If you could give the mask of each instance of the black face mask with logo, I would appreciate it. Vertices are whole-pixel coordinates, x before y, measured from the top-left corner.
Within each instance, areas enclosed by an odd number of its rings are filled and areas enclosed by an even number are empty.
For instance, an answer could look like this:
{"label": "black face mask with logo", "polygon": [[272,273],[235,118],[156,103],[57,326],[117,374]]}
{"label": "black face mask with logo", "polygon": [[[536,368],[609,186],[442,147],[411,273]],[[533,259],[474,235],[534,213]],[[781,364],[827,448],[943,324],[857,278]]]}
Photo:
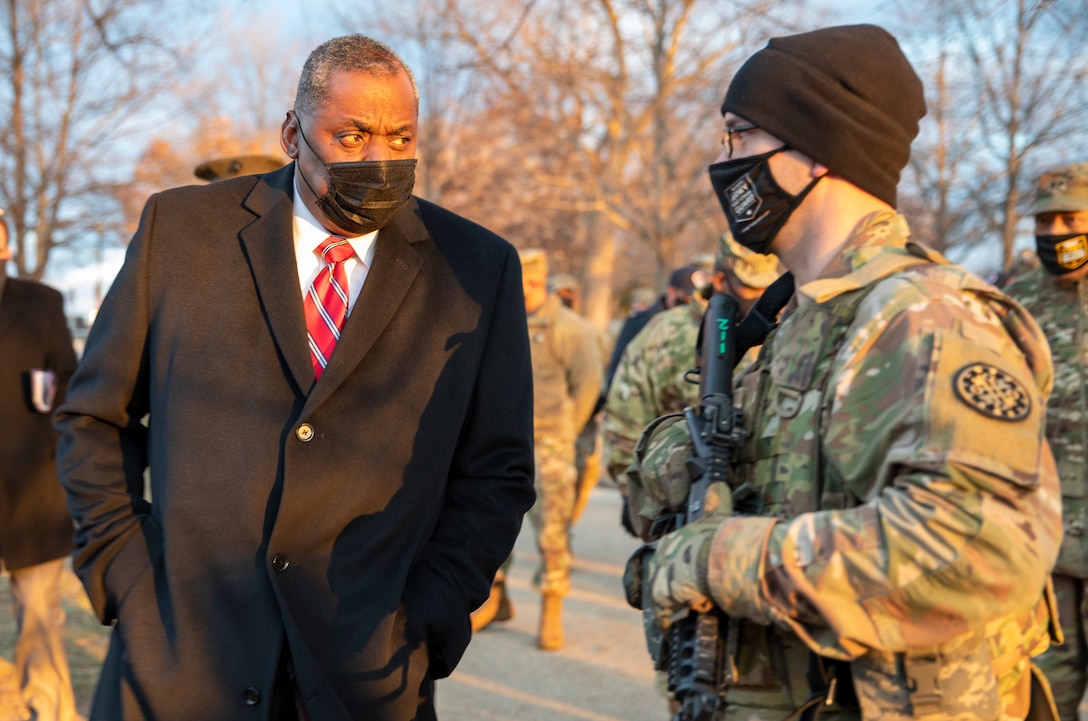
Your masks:
{"label": "black face mask with logo", "polygon": [[304,135],[299,123],[299,133],[306,145],[324,163],[329,187],[324,195],[319,196],[300,170],[300,176],[317,198],[317,202],[323,213],[341,229],[363,235],[386,226],[394,216],[409,200],[414,186],[416,159],[342,162],[326,164]]}
{"label": "black face mask with logo", "polygon": [[814,178],[798,195],[791,195],[782,189],[775,180],[769,166],[769,158],[788,149],[786,145],[763,154],[710,164],[708,171],[713,188],[726,216],[733,238],[741,245],[757,253],[769,254],[771,242],[791,215],[820,178]]}
{"label": "black face mask with logo", "polygon": [[1088,236],[1084,233],[1074,233],[1057,235],[1035,235],[1037,252],[1041,264],[1051,275],[1060,276],[1068,274],[1082,267],[1088,260]]}

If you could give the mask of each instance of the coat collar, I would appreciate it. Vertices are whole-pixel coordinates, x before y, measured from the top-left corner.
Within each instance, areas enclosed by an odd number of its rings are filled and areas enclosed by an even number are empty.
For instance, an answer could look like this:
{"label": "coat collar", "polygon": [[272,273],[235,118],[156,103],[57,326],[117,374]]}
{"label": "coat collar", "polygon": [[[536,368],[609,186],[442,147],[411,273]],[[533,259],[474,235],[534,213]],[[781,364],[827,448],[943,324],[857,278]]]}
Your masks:
{"label": "coat collar", "polygon": [[350,374],[364,358],[403,302],[422,264],[422,257],[410,246],[431,237],[421,218],[419,205],[414,197],[378,235],[374,257],[366,282],[346,323],[339,342],[320,382],[316,386],[307,342],[303,306],[298,284],[292,229],[293,176],[295,164],[291,163],[283,168],[263,176],[242,204],[258,217],[241,232],[241,238],[253,275],[259,297],[274,338],[301,392],[309,394],[304,412],[324,401]]}

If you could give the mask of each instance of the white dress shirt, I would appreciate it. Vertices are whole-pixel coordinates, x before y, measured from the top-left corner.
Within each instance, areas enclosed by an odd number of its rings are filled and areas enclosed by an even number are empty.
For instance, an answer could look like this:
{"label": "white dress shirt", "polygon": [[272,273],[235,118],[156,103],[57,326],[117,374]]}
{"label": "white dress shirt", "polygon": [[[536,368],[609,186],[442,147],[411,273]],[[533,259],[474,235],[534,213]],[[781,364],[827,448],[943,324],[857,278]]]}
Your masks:
{"label": "white dress shirt", "polygon": [[[305,205],[301,197],[298,178],[298,172],[296,168],[294,183],[293,218],[293,231],[295,252],[301,293],[305,297],[317,274],[325,264],[315,250],[331,233],[325,229]],[[376,239],[379,231],[375,230],[363,236],[347,237],[348,241],[355,251],[355,255],[343,262],[348,279],[348,289],[349,293],[347,313],[350,315],[364,283],[374,256]]]}

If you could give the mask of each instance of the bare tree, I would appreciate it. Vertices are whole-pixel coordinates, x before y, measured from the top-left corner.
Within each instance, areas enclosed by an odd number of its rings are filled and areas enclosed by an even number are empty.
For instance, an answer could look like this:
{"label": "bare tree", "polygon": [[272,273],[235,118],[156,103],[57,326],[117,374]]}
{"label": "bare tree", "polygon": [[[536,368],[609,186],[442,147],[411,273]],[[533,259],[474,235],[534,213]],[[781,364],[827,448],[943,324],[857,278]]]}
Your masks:
{"label": "bare tree", "polygon": [[[774,0],[722,3],[703,0],[527,0],[499,5],[468,0],[433,0],[411,9],[416,36],[406,39],[422,50],[423,68],[440,78],[440,104],[424,113],[421,153],[426,164],[427,191],[449,207],[482,221],[521,247],[548,248],[554,270],[572,272],[583,279],[586,315],[603,328],[613,313],[612,295],[615,285],[661,285],[670,267],[712,250],[724,225],[706,177],[706,167],[716,154],[721,127],[717,109],[732,66],[750,49],[749,36],[762,42],[773,23]],[[431,102],[425,88],[423,106]],[[396,26],[381,28],[397,34]]]}
{"label": "bare tree", "polygon": [[305,53],[301,46],[295,54],[286,49],[283,42],[261,34],[249,34],[234,38],[228,43],[208,48],[201,56],[202,67],[214,69],[214,73],[194,77],[189,85],[174,88],[174,97],[187,111],[172,120],[169,142],[155,135],[137,159],[131,181],[117,186],[116,195],[122,206],[125,238],[134,232],[141,211],[149,196],[166,188],[198,182],[194,174],[195,167],[208,160],[238,155],[262,154],[288,162],[279,145],[279,130],[286,112],[292,105],[301,62],[296,56]]}
{"label": "bare tree", "polygon": [[961,250],[991,241],[998,242],[1002,269],[1012,265],[1022,202],[1021,192],[1040,165],[1058,160],[1076,161],[1065,153],[1084,145],[1088,135],[1088,56],[1083,51],[1083,39],[1088,31],[1088,3],[1084,0],[1015,0],[998,4],[981,0],[928,0],[928,10],[912,16],[928,19],[919,29],[919,48],[933,47],[936,33],[939,61],[927,67],[931,129],[916,146],[912,168],[917,195],[907,204],[918,217],[912,219],[930,233],[928,239],[941,249]]}
{"label": "bare tree", "polygon": [[40,280],[54,251],[88,237],[96,243],[120,218],[113,199],[126,133],[132,131],[134,116],[160,123],[173,108],[158,103],[171,88],[163,79],[178,77],[192,46],[171,40],[169,34],[191,26],[201,9],[201,3],[167,4],[145,0],[6,0],[0,27],[0,60],[4,79],[0,87],[0,103],[12,111],[0,119],[0,201],[6,208],[12,225],[16,273]]}

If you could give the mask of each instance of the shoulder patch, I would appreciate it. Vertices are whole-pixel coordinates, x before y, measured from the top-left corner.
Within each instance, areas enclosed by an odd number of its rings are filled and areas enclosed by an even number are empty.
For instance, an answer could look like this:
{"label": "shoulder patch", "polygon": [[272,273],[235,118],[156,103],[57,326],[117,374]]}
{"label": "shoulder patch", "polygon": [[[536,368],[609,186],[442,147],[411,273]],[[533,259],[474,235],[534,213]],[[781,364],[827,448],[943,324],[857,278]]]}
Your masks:
{"label": "shoulder patch", "polygon": [[953,383],[956,396],[968,406],[988,417],[1008,421],[1019,421],[1024,419],[1031,413],[1031,399],[1029,394],[1017,379],[1008,373],[994,366],[983,363],[972,363],[962,368],[954,374]]}

